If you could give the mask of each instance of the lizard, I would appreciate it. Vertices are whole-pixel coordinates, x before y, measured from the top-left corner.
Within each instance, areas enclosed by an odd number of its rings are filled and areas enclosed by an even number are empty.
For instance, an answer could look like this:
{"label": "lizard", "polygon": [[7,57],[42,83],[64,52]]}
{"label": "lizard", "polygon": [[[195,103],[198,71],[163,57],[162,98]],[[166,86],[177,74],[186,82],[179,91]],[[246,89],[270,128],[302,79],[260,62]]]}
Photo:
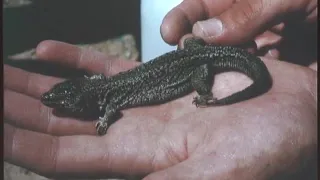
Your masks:
{"label": "lizard", "polygon": [[[110,124],[109,123],[116,114],[122,110],[133,107],[160,104],[173,100],[188,94],[195,90],[199,96],[194,97],[192,103],[198,106],[205,107],[217,105],[227,105],[250,99],[260,95],[268,91],[272,85],[272,78],[266,66],[260,58],[250,53],[243,49],[231,46],[218,46],[207,44],[202,39],[193,37],[185,40],[183,49],[178,49],[164,54],[125,72],[121,72],[115,75],[106,77],[102,74],[98,74],[66,80],[55,85],[41,96],[41,102],[45,105],[49,107],[75,113],[91,111],[101,112],[104,116],[100,116],[95,126],[98,135],[105,135]],[[253,83],[246,88],[229,96],[219,99],[214,97],[211,90],[213,85],[214,74],[218,71],[237,71],[243,73],[252,79]]]}

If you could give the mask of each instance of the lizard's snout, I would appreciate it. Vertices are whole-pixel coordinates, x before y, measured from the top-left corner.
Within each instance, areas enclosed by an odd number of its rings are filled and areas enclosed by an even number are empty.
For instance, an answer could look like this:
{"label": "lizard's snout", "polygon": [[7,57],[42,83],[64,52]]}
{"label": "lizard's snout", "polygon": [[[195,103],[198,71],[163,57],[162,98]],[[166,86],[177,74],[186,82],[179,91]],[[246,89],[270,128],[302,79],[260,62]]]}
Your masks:
{"label": "lizard's snout", "polygon": [[41,97],[41,99],[40,99],[43,104],[47,105],[51,104],[52,98],[53,95],[50,93],[44,93]]}
{"label": "lizard's snout", "polygon": [[52,108],[66,108],[70,106],[71,105],[73,105],[71,101],[67,101],[65,96],[58,95],[55,93],[49,92],[42,94],[40,101],[45,105]]}

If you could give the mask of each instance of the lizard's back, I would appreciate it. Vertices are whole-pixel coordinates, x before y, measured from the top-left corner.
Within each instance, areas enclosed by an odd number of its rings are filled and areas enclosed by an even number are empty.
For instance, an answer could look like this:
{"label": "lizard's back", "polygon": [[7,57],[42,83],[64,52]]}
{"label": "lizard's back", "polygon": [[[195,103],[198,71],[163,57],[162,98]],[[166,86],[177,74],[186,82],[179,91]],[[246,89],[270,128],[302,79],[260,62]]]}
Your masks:
{"label": "lizard's back", "polygon": [[[239,71],[244,73],[257,82],[263,81],[267,86],[270,79],[267,68],[259,58],[239,48],[219,46],[203,46],[201,47],[178,50],[167,53],[129,71],[113,76],[110,80],[112,87],[120,93],[127,93],[126,98],[124,98],[121,107],[124,108],[134,106],[162,103],[185,95],[191,92],[193,89],[191,82],[191,78],[197,68],[205,64],[206,64],[219,69],[227,69]],[[257,85],[255,85],[253,90],[257,90]],[[247,90],[248,94],[252,93]]]}

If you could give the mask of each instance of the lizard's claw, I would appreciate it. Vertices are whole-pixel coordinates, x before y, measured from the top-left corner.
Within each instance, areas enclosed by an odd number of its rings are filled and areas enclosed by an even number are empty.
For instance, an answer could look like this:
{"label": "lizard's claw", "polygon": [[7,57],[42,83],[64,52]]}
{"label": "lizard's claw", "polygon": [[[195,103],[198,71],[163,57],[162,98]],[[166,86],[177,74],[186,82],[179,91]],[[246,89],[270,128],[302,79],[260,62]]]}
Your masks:
{"label": "lizard's claw", "polygon": [[101,136],[106,134],[108,126],[107,122],[106,121],[103,117],[99,117],[99,121],[97,122],[95,126],[97,134]]}
{"label": "lizard's claw", "polygon": [[206,107],[212,105],[214,105],[217,100],[217,98],[213,98],[213,96],[211,95],[206,95],[204,96],[198,96],[193,98],[192,104],[195,104],[197,108],[198,107]]}
{"label": "lizard's claw", "polygon": [[198,101],[198,97],[194,97],[192,103],[193,105],[194,103],[197,108],[199,105]]}

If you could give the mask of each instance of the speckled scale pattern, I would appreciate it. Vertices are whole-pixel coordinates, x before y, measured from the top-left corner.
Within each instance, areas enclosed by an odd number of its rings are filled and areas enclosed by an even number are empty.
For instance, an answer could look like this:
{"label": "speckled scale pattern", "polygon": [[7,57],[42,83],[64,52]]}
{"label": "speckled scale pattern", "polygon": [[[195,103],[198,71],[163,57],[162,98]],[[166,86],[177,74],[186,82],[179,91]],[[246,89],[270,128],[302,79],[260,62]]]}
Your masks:
{"label": "speckled scale pattern", "polygon": [[[96,126],[98,135],[105,134],[109,126],[108,122],[113,117],[115,113],[123,109],[138,106],[156,104],[160,104],[183,96],[195,90],[199,95],[194,99],[193,104],[204,106],[230,104],[249,99],[259,95],[267,91],[272,86],[272,80],[268,70],[264,63],[257,57],[242,49],[228,46],[214,46],[206,45],[202,40],[191,38],[185,41],[184,49],[170,52],[156,58],[131,70],[109,77],[101,75],[96,75],[75,80],[70,80],[57,84],[49,91],[43,95],[41,101],[46,105],[50,107],[68,110],[72,112],[98,110],[103,112],[104,116],[100,118]],[[213,76],[213,71],[218,70],[229,70],[242,72],[254,80],[253,84],[241,91],[224,98],[218,100],[214,98],[211,92],[211,84]]]}

